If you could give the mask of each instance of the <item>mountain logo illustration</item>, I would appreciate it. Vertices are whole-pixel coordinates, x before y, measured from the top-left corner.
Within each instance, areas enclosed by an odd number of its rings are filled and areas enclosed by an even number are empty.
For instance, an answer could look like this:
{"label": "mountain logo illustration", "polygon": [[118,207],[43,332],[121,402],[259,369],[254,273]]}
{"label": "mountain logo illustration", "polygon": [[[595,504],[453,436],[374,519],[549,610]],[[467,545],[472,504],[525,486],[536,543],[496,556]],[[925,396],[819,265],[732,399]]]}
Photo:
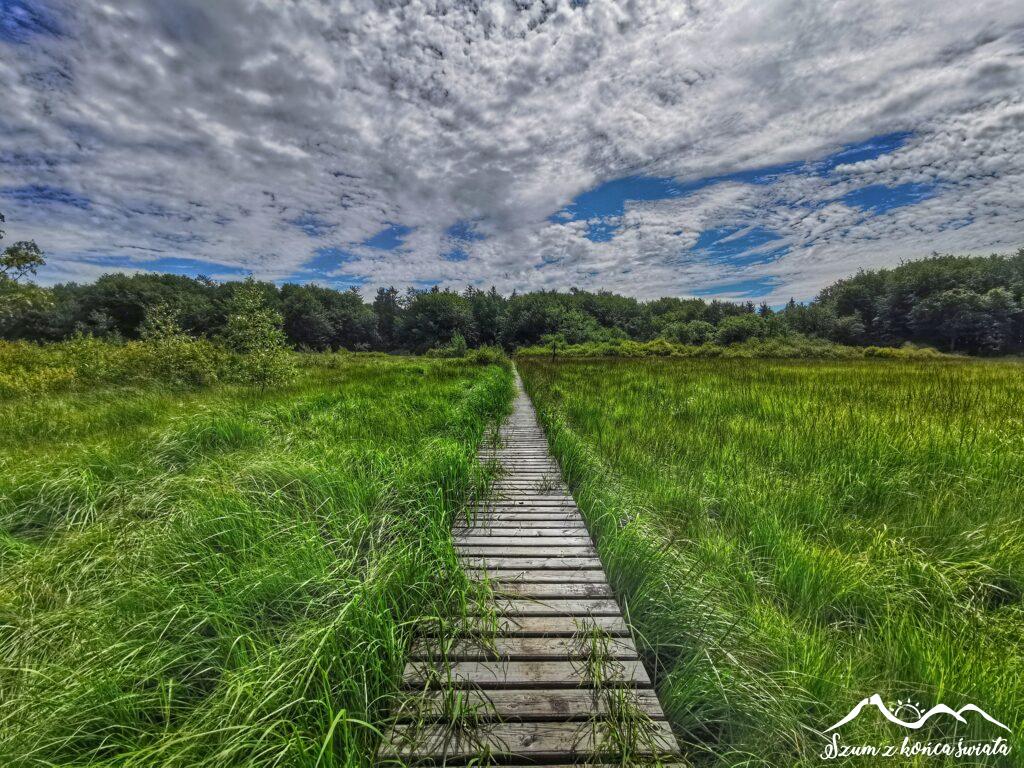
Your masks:
{"label": "mountain logo illustration", "polygon": [[[833,725],[826,729],[826,733],[835,730],[857,718],[865,707],[874,706],[888,721],[914,731],[922,728],[929,719],[940,714],[950,715],[959,722],[967,723],[963,715],[969,712],[976,713],[991,723],[1009,732],[1009,727],[991,716],[979,707],[972,704],[963,705],[959,710],[954,710],[944,704],[939,704],[922,713],[919,705],[910,701],[898,703],[895,714],[886,705],[878,693],[860,701],[848,714]],[[896,713],[909,715],[915,719],[909,720],[901,719]]]}

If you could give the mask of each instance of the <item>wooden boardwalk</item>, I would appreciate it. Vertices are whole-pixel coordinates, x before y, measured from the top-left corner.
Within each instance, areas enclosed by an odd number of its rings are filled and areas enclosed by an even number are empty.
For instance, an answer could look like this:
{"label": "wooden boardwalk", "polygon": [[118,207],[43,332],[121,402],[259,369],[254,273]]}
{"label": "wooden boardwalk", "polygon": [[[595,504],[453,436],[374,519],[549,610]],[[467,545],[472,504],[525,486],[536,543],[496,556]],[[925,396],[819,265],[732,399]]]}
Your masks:
{"label": "wooden boardwalk", "polygon": [[[582,518],[562,479],[530,402],[518,378],[514,412],[502,428],[497,457],[503,469],[490,500],[476,508],[470,522],[457,526],[454,539],[465,569],[483,586],[485,598],[475,623],[440,637],[421,637],[404,671],[405,700],[379,754],[381,764],[595,764],[650,763],[672,759],[678,748],[612,592]],[[495,458],[489,449],[481,458]]]}

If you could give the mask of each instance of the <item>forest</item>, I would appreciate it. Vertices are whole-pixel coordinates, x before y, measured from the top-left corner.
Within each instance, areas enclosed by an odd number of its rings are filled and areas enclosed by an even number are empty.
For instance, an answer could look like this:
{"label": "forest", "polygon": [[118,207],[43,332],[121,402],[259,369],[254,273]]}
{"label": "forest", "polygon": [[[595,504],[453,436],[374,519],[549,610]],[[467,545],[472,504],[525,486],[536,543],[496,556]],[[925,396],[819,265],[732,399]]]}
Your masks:
{"label": "forest", "polygon": [[[266,304],[282,316],[285,338],[296,349],[405,352],[418,353],[498,344],[508,350],[539,344],[574,345],[596,342],[667,340],[681,345],[732,344],[749,340],[796,336],[858,346],[926,345],[947,352],[987,355],[1018,354],[1024,347],[1024,251],[979,257],[936,255],[888,269],[864,271],[828,286],[810,303],[789,302],[783,306],[673,297],[644,301],[607,291],[543,291],[503,295],[496,290],[411,289],[380,288],[369,302],[357,288],[339,290],[314,284],[256,282]],[[6,248],[0,261],[0,339],[42,342],[66,340],[79,333],[104,339],[139,339],[152,313],[171,314],[183,331],[197,337],[222,337],[234,295],[247,281],[220,282],[208,278],[166,274],[107,274],[91,283],[63,283],[44,289],[29,283],[46,259],[34,242],[18,242]]]}

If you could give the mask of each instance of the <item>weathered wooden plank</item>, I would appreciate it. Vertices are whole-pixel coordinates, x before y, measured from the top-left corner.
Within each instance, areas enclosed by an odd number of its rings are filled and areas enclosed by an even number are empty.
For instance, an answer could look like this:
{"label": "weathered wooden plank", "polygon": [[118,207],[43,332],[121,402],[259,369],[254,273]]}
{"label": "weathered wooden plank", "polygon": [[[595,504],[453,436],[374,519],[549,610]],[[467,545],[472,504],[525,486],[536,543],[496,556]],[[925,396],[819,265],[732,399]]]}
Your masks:
{"label": "weathered wooden plank", "polygon": [[[484,690],[498,688],[563,688],[594,687],[588,675],[588,664],[586,660],[543,660],[519,661],[502,659],[491,661],[415,661],[406,663],[402,681],[404,686],[417,688],[428,686],[436,689],[445,687],[474,688]],[[649,687],[650,681],[642,663],[635,659],[610,660],[602,664],[602,684],[606,686]]]}
{"label": "weathered wooden plank", "polygon": [[491,580],[490,585],[496,595],[532,598],[614,598],[613,592],[607,583],[528,583],[512,581],[508,582]]}
{"label": "weathered wooden plank", "polygon": [[598,569],[602,567],[599,559],[594,557],[514,557],[494,555],[490,556],[483,556],[466,554],[459,558],[469,567],[493,569],[559,569]]}
{"label": "weathered wooden plank", "polygon": [[585,526],[581,523],[572,526],[548,527],[541,521],[516,522],[508,521],[489,522],[485,521],[475,521],[476,525],[462,526],[456,526],[455,531],[456,538],[463,539],[470,537],[490,537],[497,538],[513,536],[517,538],[528,537],[537,537],[541,538],[558,537],[563,538],[585,536],[589,539]]}
{"label": "weathered wooden plank", "polygon": [[586,535],[580,536],[570,532],[556,532],[552,534],[545,534],[534,531],[532,534],[524,532],[516,535],[502,534],[493,532],[489,535],[482,535],[474,531],[457,535],[455,539],[459,545],[472,546],[525,546],[592,547],[591,538]]}
{"label": "weathered wooden plank", "polygon": [[567,617],[590,616],[620,616],[618,604],[613,599],[601,598],[550,598],[540,599],[495,597],[492,608],[501,616],[563,616]]}
{"label": "weathered wooden plank", "polygon": [[471,509],[485,510],[498,509],[505,507],[531,507],[539,509],[556,509],[560,510],[569,509],[573,510],[577,509],[570,497],[561,500],[543,499],[536,499],[521,497],[513,498],[495,498],[472,506]]}
{"label": "weathered wooden plank", "polygon": [[556,509],[538,509],[530,510],[514,507],[509,507],[503,510],[478,511],[470,517],[460,519],[457,528],[474,527],[507,527],[522,523],[548,523],[548,525],[525,525],[521,527],[578,527],[585,522],[578,513],[570,510]]}
{"label": "weathered wooden plank", "polygon": [[[553,660],[586,659],[591,653],[591,647],[582,637],[491,637],[484,639],[461,639],[457,638],[422,640],[416,642],[410,652],[410,660],[424,660],[441,658],[451,661],[502,659],[522,661],[531,660]],[[637,659],[637,652],[630,638],[608,638],[606,652],[611,659]]]}
{"label": "weathered wooden plank", "polygon": [[500,547],[462,544],[457,542],[456,547],[460,555],[466,556],[481,555],[485,556],[498,553],[506,557],[522,556],[527,557],[578,558],[597,555],[591,544],[576,546],[557,546],[548,544],[505,546]]}
{"label": "weathered wooden plank", "polygon": [[504,583],[515,583],[519,582],[534,583],[576,583],[583,582],[606,583],[604,571],[599,568],[584,570],[560,569],[555,568],[546,570],[538,569],[519,569],[509,568],[488,570],[480,569],[472,569],[467,571],[472,577],[480,579],[486,577],[490,582]]}
{"label": "weathered wooden plank", "polygon": [[[593,689],[559,690],[499,690],[489,691],[458,691],[455,695],[464,709],[480,720],[498,720],[506,722],[527,721],[580,721],[604,714],[607,710],[606,698],[594,695]],[[451,708],[452,704],[441,691],[424,691],[410,698],[410,705],[397,713],[397,720],[435,720]],[[649,689],[625,689],[626,702],[655,721],[665,718],[655,694]]]}
{"label": "weathered wooden plank", "polygon": [[566,501],[571,499],[568,490],[565,486],[555,485],[543,485],[538,484],[512,485],[503,485],[495,486],[492,490],[494,500],[510,500],[522,498],[530,498],[537,493],[550,493],[563,494]]}
{"label": "weathered wooden plank", "polygon": [[[476,522],[483,523],[506,524],[529,524],[550,522],[557,526],[579,525],[583,524],[583,519],[577,511],[564,512],[560,511],[546,512],[537,512],[513,510],[502,512],[479,512],[469,517],[469,524]],[[465,517],[459,516],[458,526],[467,526]]]}
{"label": "weathered wooden plank", "polygon": [[[629,636],[628,629],[621,615],[617,616],[568,616],[564,615],[544,616],[529,616],[504,614],[491,619],[485,618],[479,619],[477,624],[471,617],[462,627],[453,630],[456,634],[464,636],[474,634],[501,636],[551,636],[574,637],[595,628],[614,636]],[[429,625],[425,625],[425,630],[429,633]]]}
{"label": "weathered wooden plank", "polygon": [[581,523],[571,524],[553,524],[542,521],[530,521],[522,522],[504,521],[488,522],[484,521],[473,525],[459,526],[454,529],[455,535],[499,537],[504,536],[549,538],[554,537],[589,537],[589,533],[585,525]]}
{"label": "weathered wooden plank", "polygon": [[[413,725],[396,725],[390,744],[383,747],[382,756],[391,755],[405,760],[440,759],[461,760],[478,756],[485,751],[492,756],[500,758],[519,757],[530,759],[562,759],[601,754],[603,749],[614,750],[620,739],[614,738],[607,723],[599,720],[593,722],[572,723],[544,722],[502,722],[483,725],[469,732],[440,725],[419,726]],[[663,721],[651,721],[649,739],[643,739],[647,744],[637,744],[637,753],[672,754],[677,750],[671,730]]]}

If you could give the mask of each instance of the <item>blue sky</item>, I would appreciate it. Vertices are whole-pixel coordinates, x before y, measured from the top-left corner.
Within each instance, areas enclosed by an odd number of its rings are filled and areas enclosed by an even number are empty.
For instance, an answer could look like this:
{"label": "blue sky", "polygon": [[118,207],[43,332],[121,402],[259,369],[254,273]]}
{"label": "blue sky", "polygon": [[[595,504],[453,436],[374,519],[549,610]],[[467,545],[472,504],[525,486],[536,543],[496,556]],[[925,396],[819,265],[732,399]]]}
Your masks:
{"label": "blue sky", "polygon": [[378,285],[495,285],[502,290],[606,288],[637,296],[688,295],[772,301],[810,298],[825,284],[862,268],[885,266],[938,251],[964,253],[1008,251],[1024,245],[1024,99],[1024,9],[1018,2],[907,0],[827,7],[799,2],[645,3],[493,2],[475,10],[457,3],[438,16],[429,4],[409,3],[399,15],[367,0],[341,6],[298,0],[287,7],[273,3],[125,0],[113,7],[98,0],[0,0],[0,205],[9,239],[35,238],[50,257],[41,281],[88,280],[110,269],[169,271],[226,279],[250,273],[264,279],[310,281],[371,291]]}

